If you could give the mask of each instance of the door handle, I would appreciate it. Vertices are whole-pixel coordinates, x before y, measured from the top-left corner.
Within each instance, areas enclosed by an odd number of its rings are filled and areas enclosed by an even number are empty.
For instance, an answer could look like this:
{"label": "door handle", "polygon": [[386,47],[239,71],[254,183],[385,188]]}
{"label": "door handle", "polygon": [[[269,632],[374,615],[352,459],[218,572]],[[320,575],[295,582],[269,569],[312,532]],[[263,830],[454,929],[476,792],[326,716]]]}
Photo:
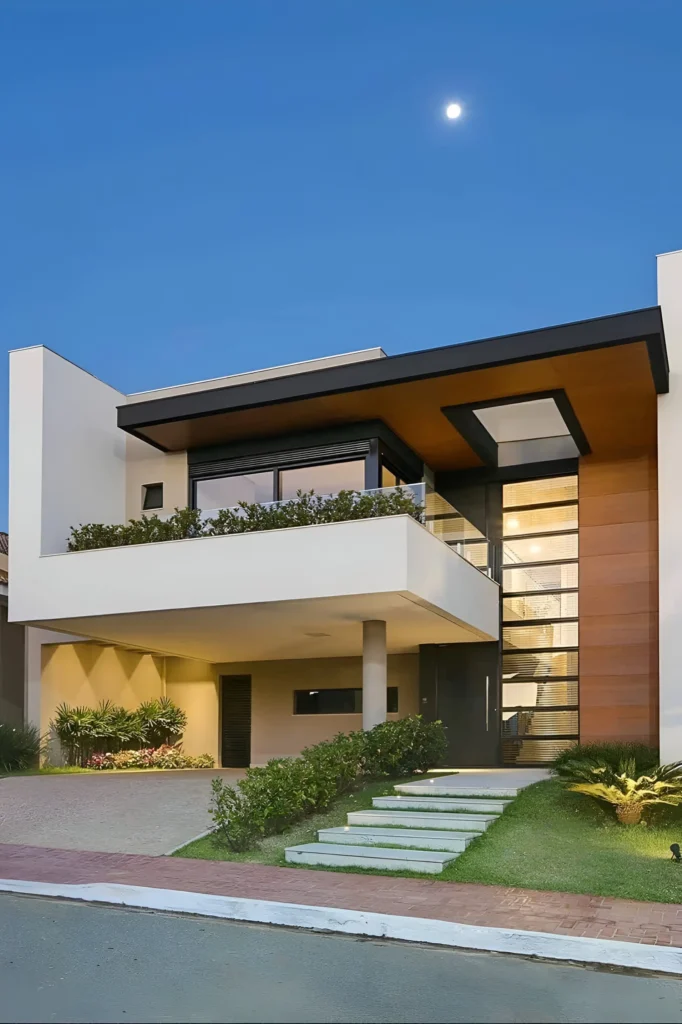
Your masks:
{"label": "door handle", "polygon": [[490,731],[489,730],[489,676],[486,676],[485,687],[485,710],[486,732]]}

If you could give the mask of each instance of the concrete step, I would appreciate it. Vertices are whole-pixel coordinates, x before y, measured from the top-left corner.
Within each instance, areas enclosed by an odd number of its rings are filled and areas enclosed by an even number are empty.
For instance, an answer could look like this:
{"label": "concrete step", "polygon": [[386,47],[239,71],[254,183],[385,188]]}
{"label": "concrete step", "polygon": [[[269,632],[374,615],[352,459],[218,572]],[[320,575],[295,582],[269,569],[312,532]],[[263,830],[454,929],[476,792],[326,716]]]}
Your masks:
{"label": "concrete step", "polygon": [[411,795],[418,795],[494,799],[514,799],[518,794],[518,789],[506,787],[484,787],[450,786],[441,784],[437,781],[431,782],[426,781],[415,783],[398,784],[394,788],[397,793]]}
{"label": "concrete step", "polygon": [[322,843],[338,843],[367,846],[372,846],[390,844],[391,846],[459,852],[463,852],[466,848],[480,833],[466,832],[441,831],[426,829],[388,828],[365,826],[345,826],[318,830],[318,840]]}
{"label": "concrete step", "polygon": [[369,809],[370,810],[349,812],[347,816],[348,825],[394,825],[460,832],[464,831],[479,833],[485,831],[490,823],[497,820],[497,815],[479,813],[475,814],[444,812],[427,812]]}
{"label": "concrete step", "polygon": [[501,814],[511,801],[507,800],[494,800],[470,798],[466,799],[423,796],[408,796],[398,795],[392,796],[374,797],[372,802],[374,807],[384,809],[391,809],[428,810],[458,812],[458,811],[485,812],[493,814]]}
{"label": "concrete step", "polygon": [[458,857],[457,852],[440,852],[436,851],[387,848],[374,848],[332,843],[311,843],[285,849],[285,860],[290,863],[339,867],[354,866],[387,870],[407,870],[422,873],[436,874],[441,872],[443,867]]}

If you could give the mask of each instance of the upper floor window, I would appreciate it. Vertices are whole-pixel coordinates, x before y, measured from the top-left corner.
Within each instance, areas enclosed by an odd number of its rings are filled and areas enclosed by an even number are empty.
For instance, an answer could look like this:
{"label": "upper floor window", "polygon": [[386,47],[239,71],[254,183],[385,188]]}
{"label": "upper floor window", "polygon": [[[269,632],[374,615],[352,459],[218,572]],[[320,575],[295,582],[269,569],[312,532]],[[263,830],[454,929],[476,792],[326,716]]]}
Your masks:
{"label": "upper floor window", "polygon": [[298,491],[308,492],[314,490],[316,494],[323,495],[335,494],[343,490],[363,490],[365,486],[365,460],[352,460],[354,461],[338,462],[283,470],[279,470],[279,495],[282,500],[296,497]]}
{"label": "upper floor window", "polygon": [[275,500],[274,485],[274,472],[264,472],[229,476],[197,481],[195,485],[195,506],[205,511],[224,508],[234,508],[239,502],[254,503],[266,503]]}
{"label": "upper floor window", "polygon": [[143,511],[156,510],[163,508],[163,483],[147,484],[142,486],[142,507]]}

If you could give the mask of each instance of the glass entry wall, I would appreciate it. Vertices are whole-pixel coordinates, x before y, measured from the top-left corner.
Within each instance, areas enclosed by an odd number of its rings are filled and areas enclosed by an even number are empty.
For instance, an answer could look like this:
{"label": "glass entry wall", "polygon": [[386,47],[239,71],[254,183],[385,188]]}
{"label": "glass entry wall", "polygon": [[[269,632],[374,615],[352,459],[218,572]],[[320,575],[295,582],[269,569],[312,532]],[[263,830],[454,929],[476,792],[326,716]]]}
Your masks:
{"label": "glass entry wall", "polygon": [[502,596],[502,750],[505,764],[536,764],[547,762],[576,741],[579,735],[578,652],[578,476],[566,476],[503,485]]}

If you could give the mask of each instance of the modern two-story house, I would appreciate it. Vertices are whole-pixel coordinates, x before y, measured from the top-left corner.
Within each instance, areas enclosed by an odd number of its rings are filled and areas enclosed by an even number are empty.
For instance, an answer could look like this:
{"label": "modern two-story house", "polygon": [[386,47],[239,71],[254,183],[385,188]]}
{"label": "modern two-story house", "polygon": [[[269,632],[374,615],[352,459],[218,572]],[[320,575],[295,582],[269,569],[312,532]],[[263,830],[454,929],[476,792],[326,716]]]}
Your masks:
{"label": "modern two-story house", "polygon": [[[161,693],[172,697],[189,715],[184,747],[191,753],[211,752],[226,767],[259,763],[336,734],[416,712],[445,721],[451,766],[543,764],[576,740],[625,739],[661,745],[663,759],[682,758],[682,686],[677,641],[682,632],[682,542],[677,517],[682,491],[682,251],[659,257],[659,306],[523,333],[391,356],[379,348],[140,394],[123,395],[42,345],[11,353],[10,444],[10,620],[27,625],[26,716],[46,730],[58,703],[89,704],[108,698],[129,706]],[[396,487],[422,510],[269,530],[69,551],[70,528],[82,524],[114,524],[190,506],[206,517],[244,502],[291,502],[298,493],[396,492]]]}

